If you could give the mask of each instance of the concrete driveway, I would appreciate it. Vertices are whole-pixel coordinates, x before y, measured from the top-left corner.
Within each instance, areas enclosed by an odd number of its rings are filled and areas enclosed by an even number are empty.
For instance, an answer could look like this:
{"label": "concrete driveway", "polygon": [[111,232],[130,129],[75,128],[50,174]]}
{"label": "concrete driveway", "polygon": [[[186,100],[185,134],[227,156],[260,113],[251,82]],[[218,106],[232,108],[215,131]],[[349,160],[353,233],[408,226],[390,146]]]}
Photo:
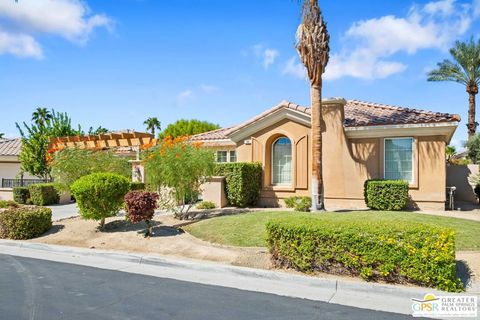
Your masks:
{"label": "concrete driveway", "polygon": [[52,210],[52,221],[58,221],[58,220],[77,216],[79,215],[78,210],[77,204],[75,203],[72,203],[68,204],[56,205],[46,206]]}

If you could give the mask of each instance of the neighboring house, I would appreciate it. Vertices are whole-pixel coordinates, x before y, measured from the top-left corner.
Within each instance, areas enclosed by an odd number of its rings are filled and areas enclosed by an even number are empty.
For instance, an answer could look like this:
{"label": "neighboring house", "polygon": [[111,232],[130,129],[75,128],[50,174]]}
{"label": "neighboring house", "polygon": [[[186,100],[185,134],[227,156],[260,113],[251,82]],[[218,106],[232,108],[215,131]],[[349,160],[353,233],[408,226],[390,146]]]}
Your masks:
{"label": "neighboring house", "polygon": [[[410,194],[413,206],[422,209],[444,210],[446,181],[445,147],[450,141],[461,118],[457,115],[419,110],[338,98],[323,100],[323,118],[325,130],[323,134],[323,172],[325,192],[325,204],[327,209],[357,209],[365,207],[363,192],[364,181],[368,179],[403,179],[410,182]],[[311,152],[310,108],[283,101],[278,105],[245,122],[232,127],[217,130],[192,136],[192,140],[203,142],[205,146],[213,148],[217,151],[217,161],[261,162],[264,168],[261,194],[259,206],[281,206],[284,198],[295,195],[310,196]]]}
{"label": "neighboring house", "polygon": [[[20,153],[21,147],[21,138],[17,138],[13,139],[0,139],[0,200],[13,199],[11,186],[18,184],[19,179],[21,178],[20,174],[21,170],[20,171],[21,164],[18,157]],[[37,179],[29,174],[24,174],[23,177],[25,180],[32,179]]]}

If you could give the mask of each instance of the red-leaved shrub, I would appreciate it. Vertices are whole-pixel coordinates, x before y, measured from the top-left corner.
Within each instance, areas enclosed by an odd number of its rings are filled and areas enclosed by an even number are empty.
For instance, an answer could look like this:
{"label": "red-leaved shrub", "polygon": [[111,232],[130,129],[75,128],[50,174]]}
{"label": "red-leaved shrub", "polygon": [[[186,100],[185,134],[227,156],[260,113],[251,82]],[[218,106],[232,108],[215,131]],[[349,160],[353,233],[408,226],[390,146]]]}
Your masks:
{"label": "red-leaved shrub", "polygon": [[134,223],[145,221],[148,228],[145,236],[151,235],[151,229],[150,220],[152,220],[154,215],[154,211],[158,206],[158,202],[159,196],[156,192],[138,191],[130,191],[125,195],[124,199],[126,204],[126,208],[127,216],[128,220]]}

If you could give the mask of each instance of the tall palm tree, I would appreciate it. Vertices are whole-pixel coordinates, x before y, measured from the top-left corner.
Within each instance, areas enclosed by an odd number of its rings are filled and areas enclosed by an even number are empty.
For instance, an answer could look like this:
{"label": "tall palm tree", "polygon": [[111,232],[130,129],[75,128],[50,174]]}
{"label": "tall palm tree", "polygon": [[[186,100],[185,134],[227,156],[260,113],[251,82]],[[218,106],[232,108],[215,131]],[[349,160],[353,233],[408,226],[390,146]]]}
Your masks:
{"label": "tall palm tree", "polygon": [[161,124],[157,117],[150,117],[146,120],[144,121],[144,125],[148,126],[147,127],[146,129],[150,131],[153,136],[155,136],[155,131],[156,129],[160,130],[161,126]]}
{"label": "tall palm tree", "polygon": [[52,119],[52,113],[45,108],[39,107],[33,112],[32,117],[32,121],[36,123],[37,125],[42,126],[48,121]]}
{"label": "tall palm tree", "polygon": [[318,0],[303,0],[302,15],[302,21],[299,26],[296,35],[296,48],[302,62],[306,68],[311,85],[311,120],[312,142],[312,175],[311,179],[312,197],[312,211],[325,210],[324,205],[324,195],[322,165],[322,103],[321,99],[322,81],[322,76],[329,59],[329,35],[318,4]]}
{"label": "tall palm tree", "polygon": [[428,81],[451,81],[459,83],[466,86],[466,91],[469,96],[468,121],[467,125],[469,139],[475,134],[478,124],[475,118],[476,104],[475,97],[478,92],[478,88],[480,84],[480,39],[475,43],[473,36],[470,41],[464,42],[456,41],[454,47],[450,49],[450,53],[454,61],[446,59],[438,64],[438,68],[429,72],[428,75]]}

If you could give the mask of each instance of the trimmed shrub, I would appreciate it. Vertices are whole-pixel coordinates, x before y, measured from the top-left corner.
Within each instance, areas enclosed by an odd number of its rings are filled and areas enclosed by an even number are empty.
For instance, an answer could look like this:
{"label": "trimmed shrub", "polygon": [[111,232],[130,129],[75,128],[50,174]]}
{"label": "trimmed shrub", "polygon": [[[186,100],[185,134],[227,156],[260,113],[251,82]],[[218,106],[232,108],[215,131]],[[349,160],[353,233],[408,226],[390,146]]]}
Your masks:
{"label": "trimmed shrub", "polygon": [[137,191],[130,191],[125,195],[124,199],[126,206],[127,216],[128,220],[134,223],[145,221],[147,225],[147,231],[145,236],[149,236],[152,234],[150,221],[152,220],[154,215],[154,211],[158,206],[159,195],[155,192]]}
{"label": "trimmed shrub", "polygon": [[201,201],[196,204],[197,209],[213,209],[217,206],[211,201]]}
{"label": "trimmed shrub", "polygon": [[474,187],[474,191],[479,201],[480,201],[480,184],[476,184],[475,189]]}
{"label": "trimmed shrub", "polygon": [[0,209],[11,208],[15,208],[19,207],[19,204],[14,201],[10,200],[0,200]]}
{"label": "trimmed shrub", "polygon": [[20,204],[27,204],[28,201],[30,197],[30,195],[28,187],[14,187],[13,190],[13,195],[14,201]]}
{"label": "trimmed shrub", "polygon": [[456,275],[455,250],[455,232],[447,228],[437,228],[421,224],[393,222],[361,222],[357,221],[337,223],[330,221],[301,217],[290,217],[271,220],[267,224],[267,243],[274,262],[278,267],[290,267],[306,273],[321,272],[359,276],[367,280],[380,280],[399,283],[412,283],[449,291],[461,291],[464,287]]}
{"label": "trimmed shrub", "polygon": [[295,211],[306,212],[310,211],[311,205],[311,197],[305,196],[293,196],[284,199],[286,207],[289,208],[294,208]]}
{"label": "trimmed shrub", "polygon": [[375,210],[398,211],[404,209],[408,203],[408,193],[409,185],[407,181],[401,180],[367,180],[364,185],[364,192],[365,202],[368,207]]}
{"label": "trimmed shrub", "polygon": [[104,227],[105,218],[115,216],[121,208],[124,202],[123,198],[130,188],[130,181],[121,175],[109,173],[95,173],[81,177],[71,185],[71,190],[77,202],[82,218],[93,220],[100,220],[100,228]]}
{"label": "trimmed shrub", "polygon": [[33,205],[42,206],[54,204],[58,204],[59,202],[60,196],[53,183],[42,183],[40,184],[33,184],[28,187],[31,202]]}
{"label": "trimmed shrub", "polygon": [[220,163],[216,165],[215,171],[215,175],[226,177],[226,196],[231,206],[244,207],[250,205],[254,205],[258,200],[260,195],[262,174],[262,167],[261,163],[247,163],[238,162],[234,163]]}
{"label": "trimmed shrub", "polygon": [[0,212],[0,238],[19,239],[30,239],[39,236],[48,230],[49,230],[52,224],[52,213],[51,209],[42,207],[26,207],[12,208]]}
{"label": "trimmed shrub", "polygon": [[141,182],[130,182],[130,189],[131,191],[142,190],[146,190],[146,186],[145,183]]}

